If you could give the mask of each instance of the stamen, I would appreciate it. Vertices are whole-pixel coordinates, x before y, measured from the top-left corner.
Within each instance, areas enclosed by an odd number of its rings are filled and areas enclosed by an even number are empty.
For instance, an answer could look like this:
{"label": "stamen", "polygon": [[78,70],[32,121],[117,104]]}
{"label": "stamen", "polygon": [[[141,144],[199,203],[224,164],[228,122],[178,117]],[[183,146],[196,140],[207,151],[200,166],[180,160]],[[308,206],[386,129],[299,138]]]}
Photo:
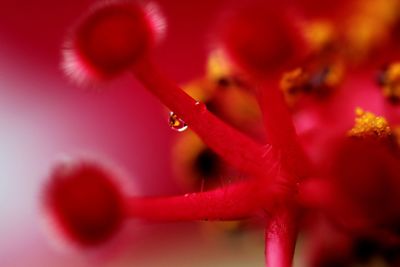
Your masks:
{"label": "stamen", "polygon": [[149,16],[143,7],[137,4],[121,2],[116,2],[96,10],[85,19],[77,29],[73,42],[74,46],[70,48],[95,72],[101,77],[109,78],[126,71],[131,71],[143,85],[155,95],[175,114],[202,138],[205,143],[228,162],[237,168],[258,177],[263,177],[265,172],[277,159],[267,158],[263,156],[265,149],[248,137],[224,123],[208,111],[203,103],[198,102],[189,96],[165,76],[156,66],[151,59],[152,49],[154,45],[156,28],[150,19],[154,16]]}
{"label": "stamen", "polygon": [[266,158],[264,154],[265,148],[255,142],[248,137],[224,123],[214,115],[207,110],[204,104],[193,99],[160,72],[150,59],[146,58],[134,66],[132,70],[134,74],[142,84],[162,101],[165,105],[186,122],[190,129],[197,133],[207,145],[211,148],[230,164],[238,169],[259,177],[263,177],[266,171],[273,165],[276,160],[272,154]]}
{"label": "stamen", "polygon": [[142,219],[156,221],[182,221],[205,220],[234,220],[252,217],[262,210],[260,203],[267,204],[266,208],[272,210],[274,205],[274,198],[272,194],[268,194],[268,190],[259,187],[257,183],[240,183],[232,185],[206,192],[186,194],[182,196],[168,197],[133,197],[127,199],[126,208],[127,216],[135,219]]}
{"label": "stamen", "polygon": [[304,46],[304,38],[288,16],[287,11],[283,6],[276,4],[273,9],[268,5],[256,5],[245,7],[228,19],[222,33],[222,40],[224,49],[231,59],[250,79],[255,88],[255,92],[262,112],[268,141],[273,147],[276,153],[282,153],[283,165],[289,168],[291,173],[298,178],[307,176],[309,168],[308,159],[299,143],[290,113],[282,95],[278,88],[277,78],[282,70],[287,68],[304,57],[307,51]]}
{"label": "stamen", "polygon": [[348,135],[352,137],[365,138],[377,138],[375,139],[387,138],[392,135],[392,131],[386,119],[381,116],[377,116],[371,112],[364,111],[364,110],[358,107],[355,111],[356,116],[355,123],[354,127],[349,131]]}
{"label": "stamen", "polygon": [[285,103],[283,95],[277,87],[276,82],[264,82],[257,91],[258,100],[261,108],[268,141],[277,152],[281,152],[283,165],[284,165],[287,171],[293,175],[295,180],[304,178],[310,175],[310,164],[309,159],[305,153],[299,142],[289,109]]}

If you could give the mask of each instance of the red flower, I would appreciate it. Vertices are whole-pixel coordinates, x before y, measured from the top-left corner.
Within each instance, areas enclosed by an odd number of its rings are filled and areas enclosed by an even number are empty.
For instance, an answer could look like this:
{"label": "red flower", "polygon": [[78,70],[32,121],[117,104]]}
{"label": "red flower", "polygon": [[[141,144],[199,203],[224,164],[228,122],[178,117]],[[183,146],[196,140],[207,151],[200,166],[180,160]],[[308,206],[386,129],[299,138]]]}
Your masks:
{"label": "red flower", "polygon": [[[400,208],[397,204],[399,192],[399,156],[394,132],[385,119],[362,112],[349,136],[343,129],[349,120],[342,119],[342,123],[325,140],[329,145],[336,144],[333,140],[340,140],[335,150],[324,148],[328,159],[322,160],[321,153],[307,154],[309,147],[302,147],[306,136],[297,134],[292,116],[304,111],[303,106],[320,109],[318,97],[290,111],[279,88],[286,90],[297,87],[300,93],[317,93],[325,86],[334,92],[327,94],[325,101],[332,107],[344,107],[333,103],[343,94],[340,90],[341,81],[346,82],[343,63],[352,75],[359,71],[365,79],[374,61],[370,57],[375,47],[365,42],[358,43],[353,31],[342,34],[346,29],[347,23],[340,24],[336,34],[341,37],[323,40],[321,48],[306,42],[306,34],[300,26],[306,18],[290,17],[293,8],[286,4],[271,3],[245,7],[228,19],[221,33],[221,43],[237,73],[259,104],[266,133],[266,143],[261,143],[239,130],[228,120],[223,120],[209,111],[206,104],[192,98],[164,75],[155,62],[152,53],[156,30],[151,17],[141,5],[128,2],[114,2],[97,8],[80,23],[66,53],[66,67],[77,66],[98,77],[109,78],[124,71],[133,73],[139,81],[165,105],[173,111],[173,127],[177,121],[193,130],[225,163],[246,174],[247,179],[222,188],[214,188],[209,191],[170,197],[129,197],[121,194],[104,173],[94,168],[82,168],[62,183],[55,174],[49,188],[49,203],[61,224],[74,239],[86,244],[97,244],[111,236],[123,218],[129,217],[165,221],[196,220],[233,220],[261,216],[265,221],[266,265],[277,267],[291,267],[297,235],[302,228],[302,218],[312,218],[315,213],[321,212],[330,218],[329,222],[345,233],[364,235],[392,245],[397,242]],[[334,19],[318,1],[301,1],[304,14],[317,12],[329,21]],[[285,83],[279,82],[284,72],[292,71],[293,66],[306,70],[306,74],[300,71],[286,77]],[[328,126],[327,116],[346,113],[329,110],[325,115],[314,114]],[[318,124],[314,121],[308,131],[315,135],[328,133],[317,128]],[[86,192],[90,192],[88,206],[78,206]],[[344,20],[353,21],[353,16],[366,14],[354,10]],[[366,33],[370,37],[385,29],[379,28]],[[346,242],[339,245],[344,250],[349,250]],[[303,125],[304,120],[295,121],[297,125]],[[337,40],[346,41],[346,45],[340,44]],[[389,20],[384,26],[391,26]]]}

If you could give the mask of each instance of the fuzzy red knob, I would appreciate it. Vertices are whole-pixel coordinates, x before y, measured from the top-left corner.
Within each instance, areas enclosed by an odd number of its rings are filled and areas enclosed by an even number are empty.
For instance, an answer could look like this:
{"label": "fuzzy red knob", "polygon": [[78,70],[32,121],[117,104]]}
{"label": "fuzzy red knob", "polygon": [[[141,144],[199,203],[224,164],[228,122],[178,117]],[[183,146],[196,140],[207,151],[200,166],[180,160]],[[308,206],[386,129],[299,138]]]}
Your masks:
{"label": "fuzzy red knob", "polygon": [[268,75],[272,72],[280,71],[284,68],[290,67],[290,64],[298,60],[300,55],[304,52],[304,43],[297,29],[288,16],[285,16],[285,10],[278,5],[271,7],[264,5],[258,5],[241,9],[228,19],[225,25],[222,29],[222,42],[229,56],[241,67],[253,74],[264,76]]}
{"label": "fuzzy red knob", "polygon": [[90,162],[80,162],[73,164],[63,164],[56,167],[50,176],[50,180],[45,189],[45,203],[47,208],[55,220],[56,224],[59,228],[70,240],[83,246],[90,246],[97,245],[110,238],[119,228],[123,219],[123,197],[120,189],[113,176],[102,167]]}
{"label": "fuzzy red knob", "polygon": [[76,67],[87,74],[95,75],[98,78],[111,78],[125,71],[140,59],[144,55],[148,53],[160,33],[158,28],[163,27],[161,17],[155,14],[156,10],[154,5],[143,6],[136,3],[129,2],[115,1],[93,9],[94,11],[83,19],[76,29],[71,41],[67,41],[67,53],[65,53],[64,66],[68,72],[76,71]]}

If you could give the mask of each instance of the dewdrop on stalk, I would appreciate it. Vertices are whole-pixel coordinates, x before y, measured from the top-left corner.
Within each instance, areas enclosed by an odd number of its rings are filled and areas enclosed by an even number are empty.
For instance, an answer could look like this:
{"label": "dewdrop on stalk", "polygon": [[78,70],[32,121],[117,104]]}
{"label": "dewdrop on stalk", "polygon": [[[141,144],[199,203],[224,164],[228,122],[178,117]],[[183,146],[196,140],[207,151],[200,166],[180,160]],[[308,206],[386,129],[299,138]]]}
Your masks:
{"label": "dewdrop on stalk", "polygon": [[188,129],[188,125],[173,112],[170,112],[168,122],[168,124],[172,130],[179,132],[183,132]]}
{"label": "dewdrop on stalk", "polygon": [[99,81],[112,78],[125,71],[137,62],[138,59],[148,54],[149,50],[164,36],[166,27],[165,20],[160,14],[158,6],[152,2],[145,5],[140,4],[134,1],[109,1],[94,7],[87,16],[80,21],[65,43],[63,51],[63,58],[62,67],[67,75],[73,80],[78,83],[86,83],[90,81]]}

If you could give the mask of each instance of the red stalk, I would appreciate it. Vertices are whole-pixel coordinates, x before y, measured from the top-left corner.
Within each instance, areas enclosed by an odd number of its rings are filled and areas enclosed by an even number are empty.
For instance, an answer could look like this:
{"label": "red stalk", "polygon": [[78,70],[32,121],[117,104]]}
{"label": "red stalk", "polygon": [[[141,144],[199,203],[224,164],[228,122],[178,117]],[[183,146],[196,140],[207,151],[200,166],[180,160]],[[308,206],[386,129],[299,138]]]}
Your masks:
{"label": "red stalk", "polygon": [[191,129],[197,133],[207,145],[211,148],[230,164],[240,170],[258,177],[263,177],[268,169],[277,161],[271,154],[267,157],[269,151],[268,147],[263,147],[246,136],[223,122],[207,110],[204,104],[196,101],[188,95],[165,76],[155,65],[149,58],[142,58],[134,67],[132,71],[139,81],[157,97],[164,104],[187,123]]}
{"label": "red stalk", "polygon": [[[133,197],[127,198],[126,211],[128,217],[144,219],[156,221],[182,221],[205,220],[234,220],[252,217],[266,207],[272,207],[274,204],[274,195],[259,187],[257,183],[248,183],[240,183],[206,192],[185,194],[181,196],[163,197]],[[264,204],[268,201],[268,205]]]}
{"label": "red stalk", "polygon": [[298,229],[296,211],[289,209],[288,210],[279,212],[272,217],[271,221],[269,221],[266,227],[265,238],[265,252],[266,266],[281,267],[291,267],[292,265]]}
{"label": "red stalk", "polygon": [[308,158],[300,144],[296,132],[291,115],[285,102],[282,94],[275,85],[276,82],[269,82],[265,81],[260,83],[259,87],[257,89],[257,96],[262,113],[268,141],[276,151],[282,158],[282,161],[288,172],[292,173],[299,179],[306,177],[310,174],[310,163]]}

